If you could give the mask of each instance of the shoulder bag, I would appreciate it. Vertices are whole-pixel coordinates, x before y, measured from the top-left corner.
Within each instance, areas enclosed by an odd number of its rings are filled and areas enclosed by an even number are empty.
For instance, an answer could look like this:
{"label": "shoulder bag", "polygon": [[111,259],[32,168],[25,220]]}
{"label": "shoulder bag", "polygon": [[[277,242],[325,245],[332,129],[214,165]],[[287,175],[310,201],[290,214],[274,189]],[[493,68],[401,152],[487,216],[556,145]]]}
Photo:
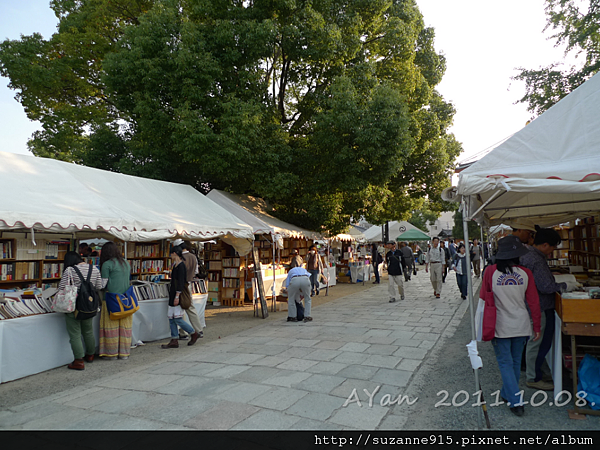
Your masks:
{"label": "shoulder bag", "polygon": [[71,313],[75,311],[75,306],[78,290],[73,281],[72,271],[69,271],[68,274],[67,284],[63,289],[58,291],[53,300],[51,306],[52,312],[63,313]]}
{"label": "shoulder bag", "polygon": [[108,312],[109,312],[111,320],[120,320],[136,312],[139,308],[138,299],[133,286],[130,286],[128,290],[123,294],[107,293],[105,295],[105,300]]}

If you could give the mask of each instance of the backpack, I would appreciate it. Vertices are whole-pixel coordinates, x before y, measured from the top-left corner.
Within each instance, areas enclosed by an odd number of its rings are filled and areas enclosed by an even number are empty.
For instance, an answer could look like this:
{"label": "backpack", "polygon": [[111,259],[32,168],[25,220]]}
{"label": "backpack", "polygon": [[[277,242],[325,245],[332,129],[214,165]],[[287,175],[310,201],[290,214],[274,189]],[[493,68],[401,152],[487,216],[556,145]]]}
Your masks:
{"label": "backpack", "polygon": [[77,320],[84,320],[95,317],[98,311],[100,303],[99,297],[99,293],[90,281],[91,278],[92,266],[88,272],[87,279],[84,279],[81,273],[77,267],[73,266],[81,281],[81,286],[79,287],[75,304],[75,308],[74,315]]}

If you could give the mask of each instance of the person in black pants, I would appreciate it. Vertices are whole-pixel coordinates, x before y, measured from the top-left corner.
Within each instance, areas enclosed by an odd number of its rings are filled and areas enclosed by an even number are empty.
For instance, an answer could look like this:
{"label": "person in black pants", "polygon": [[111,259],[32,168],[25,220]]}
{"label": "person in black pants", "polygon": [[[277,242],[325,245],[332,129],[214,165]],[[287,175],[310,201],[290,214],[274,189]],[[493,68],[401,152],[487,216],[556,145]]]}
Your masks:
{"label": "person in black pants", "polygon": [[372,246],[371,252],[372,258],[372,262],[375,274],[375,280],[372,284],[380,284],[380,279],[379,268],[380,264],[384,261],[381,255],[378,250],[378,246],[375,242]]}

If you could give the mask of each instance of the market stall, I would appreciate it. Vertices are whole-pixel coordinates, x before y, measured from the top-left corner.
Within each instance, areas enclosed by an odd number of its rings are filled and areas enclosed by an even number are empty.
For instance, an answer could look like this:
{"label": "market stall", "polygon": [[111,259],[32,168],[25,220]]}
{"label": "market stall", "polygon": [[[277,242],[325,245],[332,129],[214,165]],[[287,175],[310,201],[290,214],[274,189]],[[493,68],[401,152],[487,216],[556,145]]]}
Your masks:
{"label": "market stall", "polygon": [[[418,228],[406,221],[393,221],[389,223],[389,239],[394,240],[401,234],[407,231],[412,230],[418,230]],[[382,233],[382,226],[375,225],[363,232],[367,242],[375,243],[378,242],[383,242]]]}
{"label": "market stall", "polygon": [[[466,221],[473,219],[486,226],[504,224],[511,225],[517,220],[525,220],[541,226],[552,226],[569,221],[595,215],[600,211],[600,160],[597,155],[600,144],[600,117],[598,110],[600,103],[600,74],[597,74],[513,136],[480,160],[460,173],[458,186],[446,192],[442,197],[461,201],[465,228],[465,240],[469,240]],[[552,363],[553,374],[557,374],[557,365],[562,363],[558,357]],[[555,397],[561,389],[562,380],[555,380]],[[469,299],[472,300],[472,284],[469,278]],[[555,342],[555,350],[560,351],[562,342]],[[556,340],[562,338],[559,332]]]}
{"label": "market stall", "polygon": [[[36,286],[41,288],[49,280],[56,282],[60,277],[46,272],[55,266],[59,266],[66,251],[73,249],[76,240],[101,237],[122,243],[125,257],[143,248],[139,243],[143,242],[155,253],[136,255],[131,262],[140,267],[136,273],[157,273],[156,263],[168,264],[167,239],[208,240],[218,238],[230,243],[242,254],[248,253],[252,247],[253,235],[251,227],[238,219],[190,186],[130,176],[86,167],[51,159],[0,152],[0,176],[4,184],[0,200],[0,244],[4,252],[0,255],[0,273],[16,269],[20,276],[0,279],[0,289]],[[48,351],[38,358],[30,357],[34,347],[24,335],[39,337],[39,328],[33,335],[24,330],[35,327],[46,328],[49,334],[43,334],[45,342],[62,339],[64,328],[64,315],[51,313],[12,319],[0,320],[2,329],[0,363],[3,374],[15,369],[22,376],[57,367],[65,363],[60,353],[63,349]],[[35,362],[26,369],[13,367],[15,359],[11,355],[27,355]],[[144,327],[149,324],[141,313],[139,317],[140,325],[136,332],[141,336],[148,331]],[[71,350],[67,340],[64,349],[72,360]],[[52,325],[60,321],[60,328]]]}

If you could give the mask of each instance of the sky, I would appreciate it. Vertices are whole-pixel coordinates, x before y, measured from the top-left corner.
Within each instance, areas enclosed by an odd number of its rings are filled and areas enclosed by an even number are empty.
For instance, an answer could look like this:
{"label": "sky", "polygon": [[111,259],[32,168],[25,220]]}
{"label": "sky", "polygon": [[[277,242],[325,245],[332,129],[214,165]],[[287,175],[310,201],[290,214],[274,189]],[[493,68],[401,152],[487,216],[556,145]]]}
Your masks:
{"label": "sky", "polygon": [[[508,0],[498,1],[468,0],[417,0],[427,26],[435,29],[435,48],[446,56],[447,64],[446,74],[437,89],[447,101],[452,102],[457,111],[451,131],[463,145],[463,152],[457,161],[464,161],[477,155],[520,130],[533,115],[526,110],[526,105],[514,103],[524,95],[524,84],[510,80],[518,73],[517,67],[533,69],[563,60],[563,51],[554,47],[554,41],[548,39],[550,32],[543,32],[546,22],[543,0]],[[56,30],[57,18],[49,7],[49,0],[0,0],[0,41],[38,32],[48,39]],[[26,116],[21,106],[14,98],[16,92],[7,88],[8,79],[0,77],[0,151],[28,154],[27,142],[33,132],[39,128],[39,123],[30,121]]]}

